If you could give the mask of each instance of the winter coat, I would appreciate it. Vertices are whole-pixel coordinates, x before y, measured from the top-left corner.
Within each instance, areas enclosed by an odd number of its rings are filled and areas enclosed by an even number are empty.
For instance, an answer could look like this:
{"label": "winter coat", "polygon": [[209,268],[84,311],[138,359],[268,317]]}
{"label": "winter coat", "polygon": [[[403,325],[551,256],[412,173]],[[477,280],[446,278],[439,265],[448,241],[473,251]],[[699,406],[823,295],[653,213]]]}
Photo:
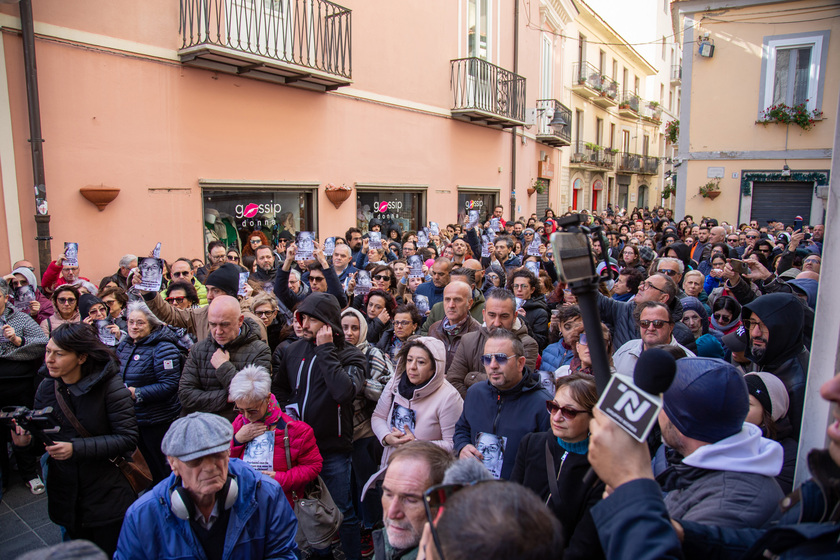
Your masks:
{"label": "winter coat", "polygon": [[[274,293],[290,310],[299,302],[306,298],[311,292],[306,293],[302,289],[300,294],[293,294],[288,287],[288,282],[290,271],[284,271],[281,265],[276,275],[274,285]],[[340,308],[344,308],[347,304],[347,297],[342,284],[332,267],[327,267],[322,270],[326,283],[327,293],[333,295],[337,300]],[[301,285],[308,285],[308,271],[301,274]]]}
{"label": "winter coat", "polygon": [[[490,334],[486,327],[482,325],[478,331],[470,333],[464,336],[446,373],[446,378],[458,391],[465,398],[467,391],[472,385],[487,379],[486,373],[480,357],[484,354],[485,343]],[[536,367],[536,362],[539,355],[538,344],[528,333],[527,327],[518,317],[513,324],[512,333],[520,339],[525,347],[526,367],[533,371]]]}
{"label": "winter coat", "polygon": [[665,453],[665,446],[660,447],[655,463],[661,463],[662,456],[666,456],[667,468],[655,477],[666,493],[665,502],[672,519],[695,521],[706,524],[759,528],[778,517],[779,503],[784,496],[775,478],[781,470],[783,463],[783,452],[779,443],[762,437],[760,428],[746,422],[740,432],[717,442],[702,446],[683,459],[673,452]]}
{"label": "winter coat", "polygon": [[[598,479],[595,484],[584,485],[583,480],[590,468],[587,455],[568,452],[558,444],[557,437],[551,432],[528,433],[522,438],[517,452],[515,464],[510,481],[519,483],[535,492],[549,507],[560,521],[564,536],[563,541],[566,548],[563,558],[593,558],[604,555],[595,553],[600,547],[596,530],[588,512],[591,507],[600,501],[604,490],[604,484]],[[550,451],[556,471],[552,473],[557,481],[559,496],[551,496],[546,455],[546,445]]]}
{"label": "winter coat", "polygon": [[[229,560],[259,558],[295,560],[298,551],[295,539],[298,524],[279,484],[255,471],[238,459],[229,459],[229,473],[237,480],[238,494],[232,508],[227,528],[222,559]],[[126,514],[114,560],[139,560],[189,558],[206,559],[202,545],[195,536],[189,521],[178,518],[172,513],[170,490],[176,483],[176,475],[172,474],[135,502]]]}
{"label": "winter coat", "polygon": [[[640,339],[641,335],[638,325],[634,316],[636,301],[620,302],[598,293],[598,306],[602,320],[610,327],[613,334],[613,348],[619,348],[630,340]],[[681,322],[683,311],[682,305],[676,297],[669,306],[674,326],[673,336],[679,341],[686,341],[694,339],[689,328]]]}
{"label": "winter coat", "polygon": [[837,558],[840,551],[840,524],[837,517],[840,493],[840,467],[832,459],[827,450],[812,450],[808,456],[808,470],[813,475],[785,500],[785,511],[778,523],[767,530],[724,526],[714,526],[687,521],[682,523],[685,534],[685,557],[692,560],[705,560],[710,558],[756,560],[771,558],[796,559]]}
{"label": "winter coat", "polygon": [[[428,336],[431,326],[438,321],[442,321],[445,316],[445,311],[442,302],[432,306],[429,314],[425,322],[422,326],[418,333],[423,336]],[[483,311],[486,301],[483,293],[479,290],[473,289],[472,293],[473,303],[470,309],[469,313],[472,318],[476,320],[479,324],[483,322]]]}
{"label": "winter coat", "polygon": [[20,347],[16,346],[9,340],[0,342],[0,380],[4,381],[14,379],[33,379],[43,361],[45,348],[48,338],[30,316],[15,309],[7,302],[5,310],[0,314],[3,324],[12,326],[16,335],[22,338],[23,342]]}
{"label": "winter coat", "polygon": [[510,479],[521,439],[528,433],[549,431],[550,424],[545,402],[552,399],[554,395],[548,391],[540,384],[539,378],[527,366],[523,371],[523,378],[515,387],[501,392],[487,380],[471,385],[464,402],[463,411],[456,425],[454,440],[454,448],[456,455],[468,444],[475,445],[478,433],[489,433],[507,438],[503,456],[502,479]]}
{"label": "winter coat", "polygon": [[[373,414],[371,423],[374,433],[384,448],[381,466],[385,467],[394,448],[384,443],[384,438],[391,432],[394,425],[394,409],[396,404],[414,412],[415,426],[412,430],[417,440],[432,442],[447,451],[452,451],[455,426],[462,412],[463,401],[459,394],[445,378],[444,374],[446,366],[446,351],[443,343],[439,339],[428,337],[418,337],[413,339],[423,344],[431,353],[434,358],[435,372],[426,384],[414,390],[413,397],[409,399],[399,392],[400,379],[406,375],[404,363],[400,363],[395,374],[387,384]],[[396,426],[399,430],[404,431],[404,426]]]}
{"label": "winter coat", "polygon": [[428,336],[435,338],[443,342],[446,349],[446,365],[447,371],[452,364],[455,355],[463,337],[468,334],[477,331],[481,328],[481,324],[472,317],[468,316],[466,323],[457,334],[452,335],[444,329],[444,321],[440,320],[434,323],[429,330]]}
{"label": "winter coat", "polygon": [[72,317],[68,320],[63,319],[57,311],[51,316],[40,323],[40,327],[47,336],[50,337],[52,332],[62,324],[67,323],[79,323],[81,320],[78,308]]}
{"label": "winter coat", "polygon": [[[65,279],[61,275],[63,266],[58,265],[56,261],[52,261],[44,272],[40,284],[43,288],[48,289],[50,293],[58,287],[67,283]],[[92,292],[95,296],[96,286],[87,278],[80,276],[78,279],[88,284],[93,288]]]}
{"label": "winter coat", "polygon": [[[613,356],[613,360],[615,369],[618,373],[633,377],[636,364],[641,354],[644,350],[644,341],[641,339],[634,339],[626,343],[616,350]],[[686,357],[695,357],[696,354],[681,344],[672,335],[668,345],[680,348],[686,353]]]}
{"label": "winter coat", "polygon": [[[208,315],[210,305],[182,310],[167,303],[159,293],[147,293],[143,297],[150,310],[163,322],[177,328],[185,328],[199,340],[207,338],[210,333]],[[257,333],[261,340],[267,341],[267,335],[263,322],[249,311],[242,311],[247,323],[254,322],[251,326]]]}
{"label": "winter coat", "polygon": [[365,358],[359,349],[346,343],[340,321],[340,308],[335,298],[330,294],[316,292],[307,297],[299,306],[298,312],[309,315],[331,327],[333,334],[333,342],[317,345],[314,339],[301,339],[284,348],[279,347],[272,358],[273,376],[272,390],[281,406],[285,408],[290,404],[296,404],[301,419],[313,428],[319,449],[324,456],[333,453],[348,453],[352,452],[353,430],[353,400],[362,391],[367,369]]}
{"label": "winter coat", "polygon": [[561,340],[546,347],[542,353],[540,369],[547,371],[555,371],[563,365],[568,365],[574,356],[574,350],[566,347],[561,337]]}
{"label": "winter coat", "polygon": [[548,344],[548,335],[550,314],[548,305],[544,295],[541,295],[525,300],[522,306],[526,314],[524,319],[530,335],[538,344],[539,352],[542,352]]}
{"label": "winter coat", "polygon": [[268,345],[260,339],[256,331],[249,322],[243,322],[238,336],[223,348],[230,353],[229,361],[222,364],[217,368],[212,367],[211,358],[216,350],[222,348],[210,335],[195,345],[191,350],[184,366],[179,385],[178,396],[182,406],[182,416],[193,412],[212,412],[233,420],[236,416],[233,403],[227,401],[230,383],[237,372],[247,365],[261,365],[271,372],[271,355]]}
{"label": "winter coat", "polygon": [[177,339],[173,331],[166,327],[160,327],[136,342],[126,335],[115,349],[120,361],[120,372],[126,387],[135,387],[135,400],[134,405],[138,423],[140,426],[168,423],[176,418],[180,409],[178,398],[178,389],[182,366],[182,354],[176,345]]}
{"label": "winter coat", "polygon": [[742,308],[742,321],[747,325],[753,314],[757,315],[768,328],[769,336],[766,353],[759,359],[754,356],[749,344],[744,355],[756,365],[755,370],[771,372],[783,381],[789,393],[788,417],[791,422],[795,439],[799,439],[810,354],[805,348],[803,341],[804,317],[804,307],[795,295],[780,293],[761,296]]}
{"label": "winter coat", "polygon": [[436,287],[433,282],[424,282],[417,287],[415,293],[418,295],[422,295],[428,298],[429,302],[429,308],[433,307],[434,305],[443,301],[443,294],[445,286],[443,287]]}
{"label": "winter coat", "polygon": [[29,315],[39,324],[56,312],[51,300],[43,295],[38,287],[37,279],[35,275],[29,268],[23,267],[18,267],[12,271],[12,274],[21,274],[26,278],[29,285],[33,288],[35,295],[35,299],[40,305],[40,310],[34,315]]}
{"label": "winter coat", "polygon": [[[87,374],[78,383],[67,385],[61,380],[49,377],[45,365],[40,373],[47,378],[39,385],[35,399],[35,408],[51,407],[60,427],[59,433],[51,436],[55,442],[72,442],[74,452],[69,459],[61,461],[49,458],[46,484],[48,492],[48,510],[51,521],[73,532],[119,522],[137,496],[124,476],[110,460],[122,456],[129,456],[136,449],[139,433],[132,400],[119,375],[119,364],[115,361],[111,361],[98,370]],[[79,422],[93,437],[82,437],[64,415],[55,396],[56,385],[64,400]]]}
{"label": "winter coat", "polygon": [[[300,498],[304,496],[305,489],[308,483],[316,479],[322,468],[323,461],[316,444],[313,429],[304,422],[295,421],[281,410],[274,396],[270,394],[270,400],[266,419],[262,422],[271,427],[275,435],[273,461],[274,478],[281,486],[290,504],[294,505],[294,497]],[[236,440],[236,435],[243,426],[251,423],[240,413],[233,422],[234,437],[231,443],[231,457],[241,459],[247,447],[247,443],[241,444]],[[287,465],[284,441],[287,431],[292,466]]]}

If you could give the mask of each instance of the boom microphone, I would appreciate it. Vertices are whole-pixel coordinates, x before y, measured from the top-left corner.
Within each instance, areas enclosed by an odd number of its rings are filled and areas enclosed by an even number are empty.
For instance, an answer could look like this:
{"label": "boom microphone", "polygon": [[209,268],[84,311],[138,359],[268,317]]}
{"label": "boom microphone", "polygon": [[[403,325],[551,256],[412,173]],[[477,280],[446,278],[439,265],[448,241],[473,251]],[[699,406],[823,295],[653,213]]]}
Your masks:
{"label": "boom microphone", "polygon": [[639,357],[634,369],[633,379],[636,386],[650,395],[661,395],[668,389],[673,382],[676,374],[676,361],[670,353],[660,348],[653,348],[643,352]]}

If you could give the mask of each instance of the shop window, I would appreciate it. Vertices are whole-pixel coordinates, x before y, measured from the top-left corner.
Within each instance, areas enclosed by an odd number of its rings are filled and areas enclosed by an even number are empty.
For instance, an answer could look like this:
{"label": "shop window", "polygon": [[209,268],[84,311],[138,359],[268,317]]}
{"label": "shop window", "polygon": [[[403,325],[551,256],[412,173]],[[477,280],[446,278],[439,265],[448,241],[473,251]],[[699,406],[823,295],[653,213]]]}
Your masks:
{"label": "shop window", "polygon": [[392,224],[398,226],[401,232],[414,231],[425,225],[425,191],[410,191],[406,190],[392,191],[357,190],[357,221],[356,225],[364,234],[368,231],[372,221],[379,222],[384,233]]}

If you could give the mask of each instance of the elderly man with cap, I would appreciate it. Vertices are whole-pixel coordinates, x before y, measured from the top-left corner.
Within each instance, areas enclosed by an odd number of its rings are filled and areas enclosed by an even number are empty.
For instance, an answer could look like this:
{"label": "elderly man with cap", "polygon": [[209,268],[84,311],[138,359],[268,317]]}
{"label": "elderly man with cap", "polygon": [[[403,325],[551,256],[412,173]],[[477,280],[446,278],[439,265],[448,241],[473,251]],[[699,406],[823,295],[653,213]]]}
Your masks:
{"label": "elderly man with cap", "polygon": [[218,416],[204,413],[193,413],[174,422],[164,437],[161,447],[174,473],[137,500],[127,511],[114,559],[207,558],[211,560],[226,558],[259,558],[296,559],[298,550],[295,541],[297,521],[280,485],[271,478],[260,474],[240,460],[229,458],[233,430],[230,422]]}
{"label": "elderly man with cap", "polygon": [[654,473],[665,494],[665,503],[671,518],[736,527],[762,527],[777,516],[779,502],[784,496],[775,478],[780,473],[783,463],[783,449],[778,443],[762,437],[761,429],[745,421],[749,411],[749,395],[746,382],[733,366],[719,359],[707,358],[685,358],[677,361],[677,372],[673,383],[663,396],[663,409],[658,416],[665,446],[660,448],[654,461]]}
{"label": "elderly man with cap", "polygon": [[[205,339],[211,333],[208,318],[209,306],[195,308],[181,309],[168,304],[159,293],[139,291],[152,312],[162,321],[177,328],[184,328],[199,340]],[[239,270],[233,263],[226,263],[209,273],[204,282],[207,292],[207,300],[209,304],[218,296],[225,295],[236,298],[239,288]],[[263,322],[257,317],[248,311],[242,311],[245,318],[257,332],[261,340],[267,341],[267,334]],[[140,275],[134,275],[133,281],[135,285],[140,283]]]}

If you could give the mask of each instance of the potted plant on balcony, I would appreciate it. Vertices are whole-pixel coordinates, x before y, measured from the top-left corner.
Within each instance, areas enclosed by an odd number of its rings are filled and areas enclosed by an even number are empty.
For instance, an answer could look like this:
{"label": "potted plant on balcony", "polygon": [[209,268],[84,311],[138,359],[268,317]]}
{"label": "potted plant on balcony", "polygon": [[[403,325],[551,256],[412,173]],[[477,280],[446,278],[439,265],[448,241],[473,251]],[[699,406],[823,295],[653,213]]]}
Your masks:
{"label": "potted plant on balcony", "polygon": [[676,187],[672,184],[665,184],[667,185],[663,188],[662,195],[662,199],[667,199],[671,196],[676,194]]}
{"label": "potted plant on balcony", "polygon": [[713,199],[718,197],[721,193],[719,184],[721,179],[713,179],[702,185],[699,189],[699,193],[702,197],[707,198]]}
{"label": "potted plant on balcony", "polygon": [[338,209],[344,201],[350,197],[352,193],[352,188],[344,184],[337,186],[329,182],[325,187],[325,193],[327,197],[334,205]]}
{"label": "potted plant on balcony", "polygon": [[679,135],[679,130],[680,120],[674,120],[668,122],[665,127],[665,134],[668,141],[673,144],[677,144]]}
{"label": "potted plant on balcony", "polygon": [[535,192],[539,194],[543,194],[546,190],[548,186],[546,181],[540,178],[532,181],[531,186],[528,187],[527,191],[529,196],[534,194]]}
{"label": "potted plant on balcony", "polygon": [[608,153],[612,154],[614,155],[619,153],[619,150],[616,148],[611,148],[607,147],[609,148],[605,148],[605,152]]}
{"label": "potted plant on balcony", "polygon": [[762,111],[762,115],[758,122],[765,125],[772,123],[789,124],[793,123],[799,126],[804,130],[809,130],[816,122],[822,118],[822,112],[816,110],[808,111],[806,104],[808,100],[806,102],[792,107],[785,104],[780,104],[774,105]]}

